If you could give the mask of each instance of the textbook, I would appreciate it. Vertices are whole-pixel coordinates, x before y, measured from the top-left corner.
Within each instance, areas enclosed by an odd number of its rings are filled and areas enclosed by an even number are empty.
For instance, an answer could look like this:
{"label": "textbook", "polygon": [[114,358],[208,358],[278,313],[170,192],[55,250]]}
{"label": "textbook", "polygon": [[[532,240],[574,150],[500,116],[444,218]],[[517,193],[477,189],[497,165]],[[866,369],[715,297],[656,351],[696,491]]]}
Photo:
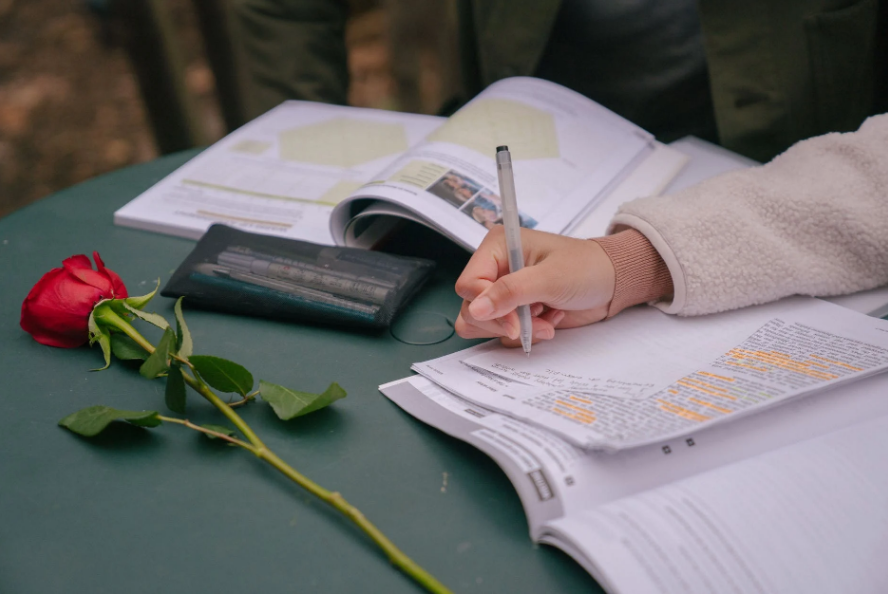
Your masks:
{"label": "textbook", "polygon": [[630,176],[643,181],[632,197],[657,194],[679,171],[688,158],[656,142],[650,134],[585,97],[556,84],[538,79],[519,77],[497,81],[449,118],[289,100],[220,140],[115,213],[115,224],[198,239],[215,222],[254,232],[320,243],[372,248],[401,221],[414,221],[432,228],[471,251],[502,215],[496,179],[495,147],[508,144],[513,156],[522,226],[568,235]]}
{"label": "textbook", "polygon": [[[522,501],[532,540],[561,548],[585,568],[609,593],[809,592],[886,591],[888,575],[880,561],[888,552],[888,473],[884,472],[888,446],[888,373],[888,323],[814,298],[792,298],[775,303],[701,318],[674,318],[649,307],[633,308],[606,322],[561,332],[553,342],[536,345],[530,359],[490,342],[413,367],[421,374],[379,386],[383,394],[414,417],[482,450],[504,470]],[[648,338],[639,344],[643,326]]]}

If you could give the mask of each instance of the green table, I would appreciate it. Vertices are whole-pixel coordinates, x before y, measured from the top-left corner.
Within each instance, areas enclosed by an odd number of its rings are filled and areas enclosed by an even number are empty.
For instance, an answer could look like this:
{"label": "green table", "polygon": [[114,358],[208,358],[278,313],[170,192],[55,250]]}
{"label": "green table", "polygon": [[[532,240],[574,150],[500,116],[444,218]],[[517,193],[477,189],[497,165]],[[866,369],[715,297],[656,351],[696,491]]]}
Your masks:
{"label": "green table", "polygon": [[[58,419],[87,405],[104,404],[125,409],[163,408],[163,383],[145,381],[131,368],[116,363],[100,374],[86,371],[100,365],[99,349],[62,350],[39,345],[19,328],[20,304],[41,275],[70,255],[98,250],[109,267],[119,272],[133,295],[147,292],[159,276],[165,281],[194,245],[191,241],[112,226],[112,212],[194,155],[192,151],[116,172],[64,191],[0,220],[0,277],[3,281],[0,320],[0,375],[4,379],[0,407],[0,592],[17,594],[69,592],[154,593],[420,592],[419,588],[388,564],[370,541],[340,517],[244,451],[215,444],[183,428],[169,425],[149,431],[120,424],[93,441],[82,439],[56,426]],[[340,491],[410,555],[456,592],[584,592],[601,590],[579,565],[558,550],[532,544],[517,495],[499,468],[480,452],[412,419],[378,393],[377,385],[408,375],[410,362],[439,356],[470,345],[456,336],[433,346],[408,346],[387,334],[363,334],[191,310],[187,315],[198,351],[239,361],[264,380],[316,392],[335,379],[350,392],[348,398],[321,412],[289,423],[280,422],[264,404],[249,405],[241,413],[273,450],[322,486]],[[451,288],[461,262],[450,259],[410,308],[444,313],[453,319],[459,303]],[[222,420],[211,407],[191,395],[187,417],[202,424]],[[172,319],[172,300],[158,298],[150,308]]]}

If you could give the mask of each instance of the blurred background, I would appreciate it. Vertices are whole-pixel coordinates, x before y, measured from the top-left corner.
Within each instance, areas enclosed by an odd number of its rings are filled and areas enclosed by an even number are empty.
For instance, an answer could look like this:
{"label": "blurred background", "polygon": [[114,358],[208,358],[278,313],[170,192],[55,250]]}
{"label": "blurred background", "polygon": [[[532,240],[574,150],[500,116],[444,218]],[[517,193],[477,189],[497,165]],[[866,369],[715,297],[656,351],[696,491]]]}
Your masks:
{"label": "blurred background", "polygon": [[[155,158],[161,154],[211,143],[244,122],[234,88],[236,81],[227,35],[229,14],[226,0],[0,0],[0,218],[36,199],[108,171]],[[351,83],[348,100],[351,105],[434,114],[456,80],[455,0],[349,0],[350,15],[346,35]]]}

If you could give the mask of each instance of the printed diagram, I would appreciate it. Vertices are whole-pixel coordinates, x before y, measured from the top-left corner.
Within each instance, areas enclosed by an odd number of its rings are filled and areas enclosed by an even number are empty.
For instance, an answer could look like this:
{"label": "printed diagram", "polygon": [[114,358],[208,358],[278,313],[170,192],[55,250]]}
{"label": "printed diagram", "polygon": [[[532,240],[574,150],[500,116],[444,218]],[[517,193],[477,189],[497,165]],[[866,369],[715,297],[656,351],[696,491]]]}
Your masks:
{"label": "printed diagram", "polygon": [[403,126],[397,123],[374,122],[344,117],[339,117],[315,124],[283,131],[279,135],[279,156],[283,160],[346,168],[354,167],[390,155],[400,153],[408,149],[408,142]]}
{"label": "printed diagram", "polygon": [[427,140],[455,143],[493,158],[496,145],[508,145],[514,160],[558,158],[560,154],[553,116],[547,112],[516,101],[504,99],[481,99],[471,103],[451,117],[448,122],[430,135]]}

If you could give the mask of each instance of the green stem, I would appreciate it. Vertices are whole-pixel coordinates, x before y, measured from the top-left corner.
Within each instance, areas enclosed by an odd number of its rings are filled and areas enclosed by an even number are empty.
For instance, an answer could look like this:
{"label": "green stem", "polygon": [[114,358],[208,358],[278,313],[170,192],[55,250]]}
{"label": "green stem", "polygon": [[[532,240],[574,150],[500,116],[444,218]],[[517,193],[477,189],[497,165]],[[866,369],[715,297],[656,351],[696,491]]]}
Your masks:
{"label": "green stem", "polygon": [[157,418],[165,422],[179,424],[194,430],[229,442],[234,445],[236,445],[254,453],[256,449],[251,445],[229,435],[194,424],[187,419],[180,419],[157,414]]}
{"label": "green stem", "polygon": [[451,594],[450,590],[429,573],[407,556],[356,508],[345,500],[340,493],[326,490],[294,469],[267,448],[258,450],[257,455],[293,481],[338,511],[350,520],[377,544],[389,558],[390,562],[430,592],[437,594]]}
{"label": "green stem", "polygon": [[[450,590],[405,554],[356,508],[347,502],[340,493],[327,490],[298,472],[269,449],[235,410],[216,395],[197,375],[193,376],[183,371],[182,375],[186,383],[214,406],[231,421],[249,442],[249,444],[226,435],[195,425],[189,421],[167,417],[159,417],[165,421],[180,424],[192,429],[219,437],[250,451],[300,486],[335,509],[351,521],[375,543],[379,546],[393,564],[427,590],[435,594],[450,594]],[[103,321],[123,332],[149,353],[153,353],[155,349],[129,322],[108,308],[100,315]],[[179,360],[193,370],[192,365],[183,359]]]}
{"label": "green stem", "polygon": [[207,385],[198,379],[183,371],[182,375],[188,385],[212,404],[235,425],[254,447],[261,449],[266,449],[265,445],[249,426],[236,412],[214,393],[211,391]]}
{"label": "green stem", "polygon": [[150,354],[154,352],[155,347],[146,339],[126,320],[115,312],[109,307],[100,307],[95,309],[95,317],[97,322],[101,321],[124,333],[125,334]]}

